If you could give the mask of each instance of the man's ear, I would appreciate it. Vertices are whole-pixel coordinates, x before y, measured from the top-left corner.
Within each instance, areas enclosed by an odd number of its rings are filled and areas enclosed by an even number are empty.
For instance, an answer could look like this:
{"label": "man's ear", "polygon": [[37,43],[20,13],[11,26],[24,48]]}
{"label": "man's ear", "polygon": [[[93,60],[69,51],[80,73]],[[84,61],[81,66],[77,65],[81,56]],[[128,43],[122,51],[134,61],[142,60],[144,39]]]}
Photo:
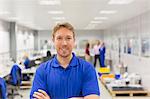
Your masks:
{"label": "man's ear", "polygon": [[77,43],[75,41],[73,48],[76,48],[77,47]]}
{"label": "man's ear", "polygon": [[52,39],[53,43],[54,41],[54,36]]}

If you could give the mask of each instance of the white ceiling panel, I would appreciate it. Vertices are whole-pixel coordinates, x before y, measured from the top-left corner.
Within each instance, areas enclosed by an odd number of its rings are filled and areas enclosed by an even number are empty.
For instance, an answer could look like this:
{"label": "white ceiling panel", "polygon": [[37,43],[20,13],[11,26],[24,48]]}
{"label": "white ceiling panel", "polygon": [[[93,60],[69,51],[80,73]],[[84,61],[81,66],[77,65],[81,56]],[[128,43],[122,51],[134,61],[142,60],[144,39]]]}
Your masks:
{"label": "white ceiling panel", "polygon": [[[41,0],[0,0],[0,18],[5,20],[12,21],[16,21],[17,23],[25,25],[32,28],[42,30],[40,29],[46,30],[51,29],[55,23],[59,21],[72,23],[75,27],[77,29],[95,29],[93,30],[105,29],[113,25],[133,17],[138,15],[149,10],[150,8],[150,0],[132,0],[134,1],[129,4],[119,5],[111,5],[107,3],[111,0],[60,0],[61,4],[55,5],[40,5],[39,2]],[[96,24],[90,22],[95,21],[94,17],[106,17],[109,19],[105,20],[97,20],[103,22]],[[102,14],[99,12],[103,10],[113,10],[117,12],[113,14]],[[63,11],[63,13],[61,14],[51,14],[47,13],[50,11]],[[55,20],[54,17],[63,17],[66,19],[62,20]],[[51,0],[54,1],[56,0]],[[89,27],[92,26],[91,28]]]}

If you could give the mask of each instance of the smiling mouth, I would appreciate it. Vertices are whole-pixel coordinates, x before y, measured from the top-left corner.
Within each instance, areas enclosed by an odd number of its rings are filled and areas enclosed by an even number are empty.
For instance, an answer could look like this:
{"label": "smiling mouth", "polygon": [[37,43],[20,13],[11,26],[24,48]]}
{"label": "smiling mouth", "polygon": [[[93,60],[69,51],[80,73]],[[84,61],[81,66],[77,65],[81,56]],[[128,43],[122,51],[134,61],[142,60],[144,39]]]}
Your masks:
{"label": "smiling mouth", "polygon": [[66,52],[67,51],[66,47],[65,49],[61,49],[62,52]]}

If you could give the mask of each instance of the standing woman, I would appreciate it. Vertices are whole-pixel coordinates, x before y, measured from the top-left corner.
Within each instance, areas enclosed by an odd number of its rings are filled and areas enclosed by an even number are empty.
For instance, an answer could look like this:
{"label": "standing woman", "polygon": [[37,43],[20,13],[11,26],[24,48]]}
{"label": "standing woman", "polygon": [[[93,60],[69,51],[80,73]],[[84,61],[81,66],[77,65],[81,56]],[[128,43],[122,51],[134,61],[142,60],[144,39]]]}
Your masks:
{"label": "standing woman", "polygon": [[90,51],[89,50],[90,44],[88,43],[86,44],[85,55],[85,60],[89,62],[90,62],[91,58],[90,55]]}

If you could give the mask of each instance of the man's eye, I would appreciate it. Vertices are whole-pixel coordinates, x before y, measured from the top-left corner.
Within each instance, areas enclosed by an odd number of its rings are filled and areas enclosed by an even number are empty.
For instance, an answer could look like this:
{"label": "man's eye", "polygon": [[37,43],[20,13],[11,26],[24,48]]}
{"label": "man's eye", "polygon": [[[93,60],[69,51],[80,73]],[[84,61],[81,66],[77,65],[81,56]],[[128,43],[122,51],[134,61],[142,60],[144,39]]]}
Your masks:
{"label": "man's eye", "polygon": [[60,38],[56,38],[59,40],[63,39],[59,37]]}
{"label": "man's eye", "polygon": [[73,39],[69,37],[68,39],[67,37],[68,40]]}

